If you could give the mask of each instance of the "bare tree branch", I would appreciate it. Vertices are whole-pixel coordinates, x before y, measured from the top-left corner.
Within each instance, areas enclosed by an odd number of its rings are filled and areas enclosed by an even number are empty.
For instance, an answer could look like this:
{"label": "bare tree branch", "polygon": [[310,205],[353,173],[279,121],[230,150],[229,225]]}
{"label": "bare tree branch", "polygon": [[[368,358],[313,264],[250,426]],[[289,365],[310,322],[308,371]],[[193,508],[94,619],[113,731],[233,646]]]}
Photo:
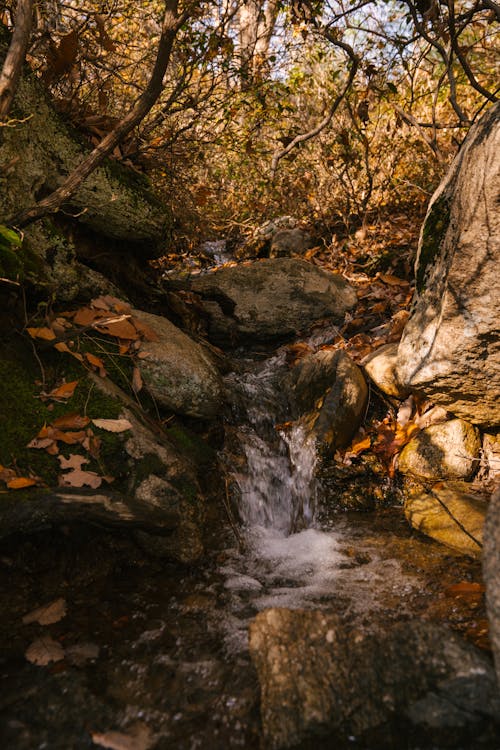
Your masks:
{"label": "bare tree branch", "polygon": [[15,24],[10,45],[0,75],[0,120],[5,120],[9,114],[13,99],[16,92],[31,35],[33,8],[33,0],[18,0],[16,9]]}
{"label": "bare tree branch", "polygon": [[324,28],[319,32],[334,45],[344,50],[347,54],[351,62],[348,78],[344,87],[337,97],[332,102],[326,115],[315,127],[308,131],[298,135],[284,148],[274,153],[271,164],[271,179],[274,179],[279,162],[297,146],[315,137],[329,125],[335,113],[350,89],[354,81],[359,65],[359,59],[350,45],[341,40],[336,38],[329,28]]}
{"label": "bare tree branch", "polygon": [[82,183],[102,162],[114,149],[145,117],[158,99],[163,87],[163,79],[169,63],[175,38],[180,28],[189,15],[188,11],[178,15],[178,0],[166,0],[161,34],[155,64],[148,85],[129,112],[118,124],[82,161],[59,188],[30,208],[19,213],[10,220],[11,225],[22,227],[58,210],[62,204],[71,197]]}

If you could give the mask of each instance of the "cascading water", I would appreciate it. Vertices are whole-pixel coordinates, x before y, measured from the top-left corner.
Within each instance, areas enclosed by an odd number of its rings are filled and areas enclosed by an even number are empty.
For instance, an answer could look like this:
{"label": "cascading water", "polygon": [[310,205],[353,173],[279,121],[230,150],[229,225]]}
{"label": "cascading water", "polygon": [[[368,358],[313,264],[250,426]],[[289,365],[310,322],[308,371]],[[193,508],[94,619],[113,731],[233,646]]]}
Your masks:
{"label": "cascading water", "polygon": [[[320,528],[315,516],[316,494],[315,478],[316,454],[314,443],[301,423],[283,425],[290,418],[285,386],[288,369],[285,350],[281,350],[268,359],[241,360],[239,371],[228,376],[226,384],[232,402],[233,422],[228,431],[231,435],[224,458],[231,485],[236,488],[238,511],[245,543],[244,551],[236,550],[229,554],[220,570],[230,596],[223,624],[226,647],[233,652],[246,651],[248,622],[257,611],[273,606],[304,607],[332,606],[334,602],[353,617],[368,617],[394,589],[410,592],[418,582],[404,575],[398,563],[373,546],[373,540],[366,541],[366,531],[361,539],[345,518],[338,518],[332,528]],[[352,544],[357,545],[353,557]]]}
{"label": "cascading water", "polygon": [[314,443],[300,424],[294,425],[288,430],[276,428],[287,418],[287,403],[281,386],[285,375],[285,354],[279,354],[248,369],[248,362],[243,374],[231,375],[228,383],[234,396],[239,420],[244,421],[238,432],[238,439],[245,458],[244,471],[233,475],[240,490],[239,514],[247,529],[257,526],[274,529],[285,534],[289,534],[311,524],[313,519],[315,499],[314,472],[316,457]]}

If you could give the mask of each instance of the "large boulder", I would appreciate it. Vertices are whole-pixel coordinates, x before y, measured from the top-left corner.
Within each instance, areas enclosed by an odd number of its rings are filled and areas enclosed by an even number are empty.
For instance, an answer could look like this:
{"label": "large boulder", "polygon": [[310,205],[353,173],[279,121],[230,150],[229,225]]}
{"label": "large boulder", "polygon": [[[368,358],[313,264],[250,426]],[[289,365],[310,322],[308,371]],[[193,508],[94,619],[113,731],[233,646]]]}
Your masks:
{"label": "large boulder", "polygon": [[408,442],[399,455],[398,464],[399,471],[404,474],[411,474],[418,478],[430,480],[451,479],[470,479],[477,469],[481,447],[481,442],[479,432],[473,425],[460,419],[453,419],[436,424],[432,424],[420,432]]}
{"label": "large boulder", "polygon": [[[345,747],[356,738],[361,747],[402,747],[409,737],[422,740],[414,746],[436,747],[445,739],[447,747],[466,747],[477,734],[489,731],[494,738],[500,704],[494,671],[487,657],[445,628],[425,622],[405,622],[383,632],[369,632],[341,625],[338,616],[318,611],[270,609],[259,614],[250,626],[250,651],[257,670],[261,691],[261,716],[266,747],[275,750],[294,747],[305,741],[321,743],[321,736],[329,739],[328,747]],[[394,727],[395,722],[400,735],[400,745]]]}
{"label": "large boulder", "polygon": [[157,341],[145,341],[141,350],[145,356],[140,362],[139,368],[146,387],[158,404],[177,413],[200,418],[213,418],[219,414],[222,406],[222,383],[220,375],[211,357],[203,347],[178,328],[166,318],[141,311],[134,311],[138,318],[149,326],[157,336]]}
{"label": "large boulder", "polygon": [[288,381],[294,417],[304,419],[314,437],[320,446],[333,449],[345,448],[351,441],[363,419],[368,397],[368,389],[361,370],[344,351],[321,350],[300,360],[291,371]]}
{"label": "large boulder", "polygon": [[275,258],[232,267],[222,268],[208,274],[192,277],[189,284],[191,290],[201,297],[203,306],[209,318],[209,336],[216,344],[230,346],[252,339],[262,341],[283,340],[309,327],[312,323],[321,319],[343,320],[346,311],[356,304],[356,292],[340,275],[328,273],[301,259]]}
{"label": "large boulder", "polygon": [[405,516],[412,527],[441,543],[474,557],[480,556],[483,539],[483,530],[487,507],[485,499],[473,493],[467,483],[455,482],[443,482],[428,490],[417,491],[409,496],[405,502],[404,508]]}
{"label": "large boulder", "polygon": [[[0,163],[3,167],[0,173],[0,222],[4,222],[56,188],[90,151],[90,146],[83,136],[68,124],[68,118],[57,113],[38,77],[26,66],[18,86],[11,114],[15,125],[3,128],[0,143]],[[169,210],[154,194],[149,180],[114,160],[109,159],[93,172],[65,205],[78,222],[85,225],[101,235],[126,242],[147,243],[150,249],[164,237],[165,230],[171,221]],[[10,36],[3,27],[0,31],[0,65],[4,58],[10,42]]]}
{"label": "large boulder", "polygon": [[432,198],[421,233],[416,263],[416,294],[412,313],[404,331],[398,353],[397,376],[404,387],[421,392],[456,415],[482,426],[500,425],[500,315],[498,301],[500,294],[500,213],[498,209],[498,198],[500,191],[500,103],[496,103],[473,127],[447,175]]}

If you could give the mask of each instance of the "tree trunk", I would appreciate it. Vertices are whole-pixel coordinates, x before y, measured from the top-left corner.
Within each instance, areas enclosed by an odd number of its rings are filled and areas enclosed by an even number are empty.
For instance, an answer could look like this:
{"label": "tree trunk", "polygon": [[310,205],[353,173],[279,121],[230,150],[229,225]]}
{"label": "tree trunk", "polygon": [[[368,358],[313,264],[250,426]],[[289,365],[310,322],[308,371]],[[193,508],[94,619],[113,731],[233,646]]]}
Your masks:
{"label": "tree trunk", "polygon": [[72,196],[83,182],[130,132],[141,122],[151,109],[160,95],[163,87],[163,80],[170,58],[175,38],[181,26],[187,18],[187,13],[178,16],[178,0],[166,0],[162,29],[156,60],[148,85],[131,110],[117,126],[99,143],[67,178],[63,184],[44,199],[13,217],[9,223],[18,227],[26,226],[48,214],[56,212],[62,204]]}
{"label": "tree trunk", "polygon": [[18,0],[16,9],[15,26],[10,44],[0,76],[0,120],[7,119],[21,74],[31,34],[33,9],[33,0]]}

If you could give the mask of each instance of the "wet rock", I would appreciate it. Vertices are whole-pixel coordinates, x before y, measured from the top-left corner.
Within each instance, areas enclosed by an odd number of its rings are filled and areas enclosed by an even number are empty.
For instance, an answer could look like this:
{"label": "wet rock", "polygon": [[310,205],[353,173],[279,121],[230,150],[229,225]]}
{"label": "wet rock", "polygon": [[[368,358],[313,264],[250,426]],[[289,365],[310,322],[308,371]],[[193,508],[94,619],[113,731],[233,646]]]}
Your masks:
{"label": "wet rock", "polygon": [[298,228],[292,229],[284,229],[275,233],[271,241],[269,257],[273,258],[278,257],[290,257],[294,255],[303,255],[314,246],[314,241],[311,235],[307,231]]}
{"label": "wet rock", "polygon": [[470,479],[477,469],[478,459],[481,447],[481,443],[478,430],[470,424],[460,419],[454,419],[449,421],[432,425],[418,433],[404,448],[399,457],[398,469],[402,474],[411,474],[418,478],[435,480],[444,479]]}
{"label": "wet rock", "polygon": [[334,449],[346,447],[356,432],[364,416],[368,394],[367,386],[361,371],[344,351],[321,350],[300,360],[290,373],[288,385],[290,390],[295,418],[304,418],[310,429],[320,445]]}
{"label": "wet rock", "polygon": [[400,384],[397,377],[396,370],[398,347],[398,343],[392,343],[380,347],[370,354],[362,363],[365,370],[369,377],[381,391],[387,395],[402,400],[408,396],[409,391]]}
{"label": "wet rock", "polygon": [[404,508],[405,516],[412,527],[441,543],[470,555],[477,556],[481,553],[481,548],[483,537],[483,529],[487,507],[484,497],[472,493],[469,484],[458,482],[446,482],[435,486],[430,490],[426,490],[413,494],[405,501]]}
{"label": "wet rock", "polygon": [[158,404],[164,408],[187,416],[209,419],[215,417],[220,413],[222,402],[222,385],[219,373],[212,360],[205,349],[165,318],[140,311],[133,311],[139,319],[144,321],[157,335],[159,341],[148,341],[143,343],[141,350],[148,356],[140,360],[139,368],[146,387]]}
{"label": "wet rock", "polygon": [[355,737],[358,741],[377,728],[397,723],[402,738],[432,730],[433,747],[439,743],[440,733],[453,736],[456,747],[487,727],[493,727],[498,718],[500,703],[494,671],[488,658],[445,628],[424,622],[402,623],[383,632],[367,632],[340,625],[339,619],[334,615],[317,611],[270,609],[259,614],[250,626],[250,652],[258,673],[261,691],[261,715],[266,746],[274,750],[292,747],[305,741],[345,742]]}
{"label": "wet rock", "polygon": [[252,340],[263,341],[284,340],[296,333],[305,330],[314,322],[324,318],[338,320],[343,319],[345,312],[353,307],[356,302],[356,292],[340,275],[325,272],[303,260],[283,258],[261,260],[252,264],[223,268],[201,276],[193,276],[189,282],[190,289],[201,296],[203,307],[209,318],[209,336],[216,345],[229,346]]}
{"label": "wet rock", "polygon": [[500,684],[500,487],[493,494],[489,503],[484,532],[483,572],[486,589],[486,596],[490,638],[499,682]]}
{"label": "wet rock", "polygon": [[470,131],[448,174],[432,198],[422,230],[416,264],[417,289],[413,309],[399,346],[397,371],[399,380],[406,388],[418,390],[456,415],[476,424],[492,427],[500,423],[500,315],[498,301],[500,294],[500,278],[498,271],[500,256],[500,213],[498,209],[498,196],[500,189],[500,102],[492,107]]}

